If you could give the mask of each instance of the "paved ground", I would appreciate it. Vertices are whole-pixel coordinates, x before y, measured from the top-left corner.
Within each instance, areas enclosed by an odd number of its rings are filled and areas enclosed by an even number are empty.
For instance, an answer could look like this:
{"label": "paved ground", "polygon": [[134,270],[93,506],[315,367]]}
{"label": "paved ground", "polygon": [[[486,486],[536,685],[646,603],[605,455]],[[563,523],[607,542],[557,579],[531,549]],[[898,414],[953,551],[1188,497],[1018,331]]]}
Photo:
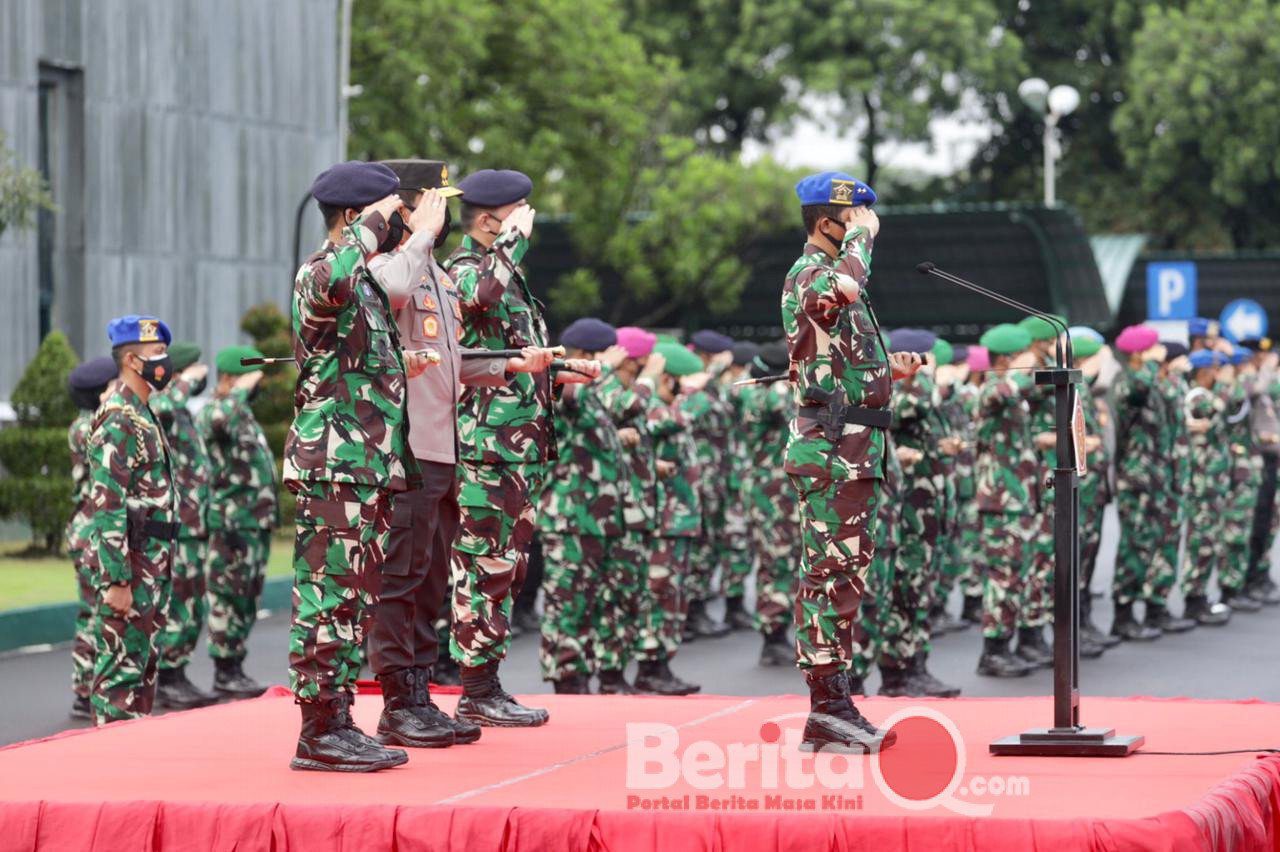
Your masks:
{"label": "paved ground", "polygon": [[[1142,695],[1238,699],[1255,698],[1280,702],[1280,606],[1255,614],[1239,614],[1225,628],[1203,628],[1143,645],[1121,645],[1096,661],[1083,661],[1081,694],[1117,696]],[[60,648],[48,652],[0,656],[0,680],[5,686],[0,705],[0,744],[46,735],[73,726],[64,716],[69,703],[69,651]],[[752,633],[736,633],[722,639],[692,643],[684,648],[673,666],[681,676],[702,683],[706,692],[724,694],[773,694],[802,692],[803,684],[795,669],[763,669],[756,665],[760,639]],[[980,641],[976,629],[937,640],[931,663],[936,675],[963,688],[965,696],[1049,695],[1053,691],[1050,670],[1014,681],[978,677],[974,672]],[[251,639],[247,671],[264,682],[286,683],[287,614],[274,614],[260,622]],[[550,687],[540,681],[537,666],[537,637],[528,635],[517,638],[504,671],[504,684],[514,693],[547,692]],[[1096,587],[1102,589],[1109,582],[1115,543],[1115,518],[1109,517]],[[201,648],[190,669],[194,680],[208,686],[213,668]],[[1110,624],[1110,605],[1105,598],[1096,598],[1097,622]],[[869,689],[879,685],[873,676]]]}

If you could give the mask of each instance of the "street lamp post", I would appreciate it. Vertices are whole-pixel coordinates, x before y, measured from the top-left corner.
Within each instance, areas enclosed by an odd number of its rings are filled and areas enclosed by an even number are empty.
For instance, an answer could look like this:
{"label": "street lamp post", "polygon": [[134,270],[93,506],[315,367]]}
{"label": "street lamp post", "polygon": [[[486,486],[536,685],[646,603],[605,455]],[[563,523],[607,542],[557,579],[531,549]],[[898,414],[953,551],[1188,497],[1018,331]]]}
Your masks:
{"label": "street lamp post", "polygon": [[1030,78],[1021,82],[1017,92],[1025,104],[1044,118],[1043,144],[1044,150],[1044,204],[1049,207],[1056,206],[1056,163],[1061,153],[1057,126],[1061,118],[1073,112],[1079,106],[1080,96],[1076,89],[1067,85],[1059,85],[1051,88],[1047,82],[1040,78]]}

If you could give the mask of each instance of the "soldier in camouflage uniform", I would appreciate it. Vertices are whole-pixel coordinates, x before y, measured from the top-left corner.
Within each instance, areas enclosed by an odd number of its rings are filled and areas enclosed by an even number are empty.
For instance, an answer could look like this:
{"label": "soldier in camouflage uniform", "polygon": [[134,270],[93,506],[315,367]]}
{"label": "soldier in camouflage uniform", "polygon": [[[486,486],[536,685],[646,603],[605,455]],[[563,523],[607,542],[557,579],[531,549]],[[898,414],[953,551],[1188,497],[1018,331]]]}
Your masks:
{"label": "soldier in camouflage uniform", "polygon": [[[753,630],[756,626],[755,618],[746,610],[744,603],[746,584],[756,564],[749,521],[751,496],[748,491],[749,468],[752,450],[742,429],[731,427],[728,431],[724,535],[720,538],[719,562],[723,567],[722,585],[725,598],[725,624],[732,630]],[[736,341],[731,349],[733,361],[720,378],[720,387],[731,413],[732,423],[739,428],[745,423],[747,412],[746,386],[735,386],[734,382],[747,377],[749,367],[760,353],[760,345],[749,341]]]}
{"label": "soldier in camouflage uniform", "polygon": [[885,748],[897,740],[893,733],[879,730],[852,705],[846,673],[855,655],[855,623],[874,551],[876,514],[880,503],[892,379],[913,376],[922,363],[918,355],[886,352],[864,290],[870,273],[871,250],[880,223],[871,208],[876,196],[867,185],[841,173],[827,172],[805,178],[796,185],[809,242],[787,275],[781,299],[782,323],[787,336],[792,375],[801,403],[790,429],[785,466],[799,497],[803,546],[795,612],[797,660],[810,688],[810,711],[801,748],[870,751]]}
{"label": "soldier in camouflage uniform", "polygon": [[[519,373],[505,388],[464,388],[458,407],[460,531],[454,549],[451,653],[460,665],[464,693],[457,710],[458,717],[483,726],[539,726],[549,719],[545,709],[524,707],[502,689],[497,671],[509,648],[512,601],[522,585],[547,467],[557,454],[551,405],[553,382],[578,382],[587,377],[562,370],[557,375]],[[533,183],[520,172],[483,170],[461,180],[463,240],[443,265],[457,287],[463,320],[458,332],[464,347],[493,349],[547,346],[547,330],[538,304],[520,267],[532,229],[534,210],[525,202]],[[582,362],[579,367],[590,374],[596,367]]]}
{"label": "soldier in camouflage uniform", "polygon": [[1127,357],[1125,368],[1117,378],[1113,390],[1116,419],[1116,502],[1121,528],[1112,593],[1116,610],[1112,633],[1124,640],[1151,641],[1163,635],[1158,629],[1138,621],[1133,614],[1133,604],[1142,595],[1149,567],[1156,562],[1160,530],[1152,520],[1158,514],[1152,502],[1162,500],[1168,474],[1158,464],[1157,457],[1164,414],[1157,384],[1160,362],[1164,353],[1154,329],[1146,326],[1131,326],[1121,331],[1115,347]]}
{"label": "soldier in camouflage uniform", "polygon": [[112,358],[104,356],[87,361],[74,368],[68,378],[68,391],[79,412],[68,431],[75,508],[64,533],[65,546],[75,568],[78,593],[78,603],[72,647],[72,685],[74,697],[70,717],[79,720],[93,720],[93,714],[89,699],[94,668],[94,614],[97,603],[95,567],[85,549],[90,525],[93,519],[93,508],[88,499],[92,487],[86,455],[95,415],[117,374],[117,366]]}
{"label": "soldier in camouflage uniform", "polygon": [[1188,504],[1191,510],[1182,583],[1185,605],[1184,615],[1202,625],[1223,625],[1230,620],[1231,609],[1222,603],[1209,604],[1208,585],[1213,571],[1224,565],[1224,528],[1231,460],[1230,442],[1226,440],[1226,403],[1217,384],[1218,368],[1226,361],[1221,354],[1210,349],[1200,349],[1188,355],[1192,371],[1191,386],[1183,405],[1188,426],[1190,455],[1194,463],[1190,473]]}
{"label": "soldier in camouflage uniform", "polygon": [[209,457],[204,441],[187,406],[188,400],[205,389],[208,365],[198,364],[201,350],[190,342],[175,342],[169,349],[175,378],[165,389],[152,395],[150,406],[165,433],[171,452],[175,490],[178,496],[178,513],[181,526],[174,556],[170,597],[165,626],[158,639],[160,654],[155,702],[161,707],[181,709],[209,705],[218,698],[200,690],[186,677],[185,668],[196,646],[206,610],[206,565],[208,550],[207,512],[209,508]]}
{"label": "soldier in camouflage uniform", "polygon": [[[947,604],[957,581],[969,568],[963,552],[965,524],[974,522],[976,515],[973,499],[972,399],[976,399],[976,387],[966,383],[968,368],[962,359],[956,364],[956,349],[947,341],[940,338],[935,342],[932,352],[935,369],[934,380],[938,388],[941,414],[946,421],[948,434],[955,439],[950,478],[953,494],[947,505],[945,532],[939,542],[938,578],[934,588],[930,613],[930,632],[935,635],[964,630],[974,623],[963,618],[955,619],[947,612]],[[961,356],[967,354],[967,348],[961,348]]]}
{"label": "soldier in camouflage uniform", "polygon": [[[1259,449],[1263,465],[1262,482],[1257,498],[1249,543],[1249,565],[1245,581],[1245,595],[1261,604],[1271,606],[1280,604],[1280,589],[1270,576],[1272,547],[1280,528],[1280,490],[1276,487],[1278,470],[1280,466],[1280,444],[1262,444]],[[1274,349],[1274,342],[1268,338],[1253,338],[1240,341],[1241,345],[1255,352],[1253,361],[1259,372],[1259,382],[1265,387],[1268,401],[1272,409],[1280,408],[1280,356]]]}
{"label": "soldier in camouflage uniform", "polygon": [[1035,541],[1040,529],[1042,500],[1040,481],[1041,470],[1034,443],[1030,400],[1034,387],[1029,369],[1037,362],[1029,332],[1019,326],[1004,323],[985,332],[980,342],[989,352],[992,367],[985,372],[977,403],[978,415],[975,433],[975,499],[980,516],[983,553],[980,562],[984,569],[983,646],[977,669],[981,676],[1018,677],[1028,675],[1036,666],[1012,654],[1009,647],[1026,598],[1024,588],[1030,577]]}
{"label": "soldier in camouflage uniform", "polygon": [[154,391],[163,389],[173,376],[166,349],[172,338],[166,325],[154,317],[130,315],[109,322],[108,333],[120,377],[94,417],[85,457],[90,486],[84,502],[92,515],[83,549],[91,556],[97,598],[94,617],[94,668],[90,696],[96,724],[149,715],[153,707],[158,655],[156,642],[166,614],[174,543],[178,533],[176,495],[172,484],[170,455],[162,430],[147,403]]}
{"label": "soldier in camouflage uniform", "polygon": [[279,523],[276,464],[264,432],[249,405],[264,374],[258,367],[242,365],[242,360],[261,358],[261,353],[249,346],[233,346],[219,352],[216,361],[219,377],[213,400],[200,411],[199,423],[211,456],[210,558],[208,568],[209,610],[209,652],[215,663],[214,689],[217,694],[233,698],[254,697],[265,689],[242,671],[249,634],[255,622],[273,530]]}
{"label": "soldier in camouflage uniform", "polygon": [[660,404],[648,409],[646,428],[654,443],[656,482],[656,532],[648,562],[648,587],[650,603],[639,632],[636,653],[639,669],[634,687],[640,692],[669,695],[684,695],[699,691],[701,687],[675,676],[669,665],[680,647],[688,604],[684,589],[694,544],[703,529],[699,483],[701,472],[691,424],[698,416],[706,416],[707,402],[702,389],[708,379],[700,359],[675,341],[658,341],[650,358],[660,358],[665,372],[656,381],[656,395]]}
{"label": "soldier in camouflage uniform", "polygon": [[419,477],[407,443],[406,380],[427,368],[425,355],[403,352],[387,298],[365,265],[374,255],[398,246],[403,201],[394,194],[400,181],[386,165],[352,162],[335,165],[318,176],[311,189],[330,234],[324,245],[304,261],[296,276],[292,304],[294,351],[299,370],[295,396],[296,415],[285,442],[284,481],[297,497],[293,605],[289,652],[291,686],[302,713],[302,728],[291,768],[304,770],[374,771],[402,764],[409,759],[403,750],[386,748],[355,726],[350,713],[361,661],[360,644],[369,624],[390,528],[391,494],[409,489]]}

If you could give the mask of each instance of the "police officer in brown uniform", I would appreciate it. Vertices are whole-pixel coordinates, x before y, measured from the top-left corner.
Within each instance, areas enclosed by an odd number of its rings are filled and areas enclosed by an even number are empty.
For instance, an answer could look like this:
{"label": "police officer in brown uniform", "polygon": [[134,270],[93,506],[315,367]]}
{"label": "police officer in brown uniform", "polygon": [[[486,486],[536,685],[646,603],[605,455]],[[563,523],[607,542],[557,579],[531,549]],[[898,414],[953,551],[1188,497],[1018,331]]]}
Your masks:
{"label": "police officer in brown uniform", "polygon": [[480,726],[449,717],[430,700],[427,683],[440,652],[434,621],[443,606],[450,569],[451,552],[459,521],[456,472],[458,454],[456,413],[461,384],[491,387],[506,385],[512,372],[545,370],[552,358],[551,350],[527,349],[522,358],[460,358],[460,309],[455,286],[431,253],[446,237],[450,226],[447,199],[461,193],[449,184],[446,164],[430,160],[394,160],[385,162],[400,177],[400,195],[411,212],[406,237],[397,251],[377,257],[369,267],[388,296],[405,348],[434,353],[440,360],[408,383],[409,445],[422,473],[423,487],[394,495],[390,538],[382,571],[380,596],[369,641],[369,658],[384,695],[384,710],[378,726],[378,739],[385,744],[430,748],[473,742],[480,737]]}

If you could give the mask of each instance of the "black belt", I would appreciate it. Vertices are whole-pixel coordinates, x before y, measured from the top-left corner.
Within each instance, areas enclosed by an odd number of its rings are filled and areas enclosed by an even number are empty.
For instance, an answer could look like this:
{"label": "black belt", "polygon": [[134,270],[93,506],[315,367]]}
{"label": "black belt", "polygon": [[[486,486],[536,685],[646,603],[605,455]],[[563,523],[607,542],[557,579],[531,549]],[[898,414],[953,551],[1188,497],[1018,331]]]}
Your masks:
{"label": "black belt", "polygon": [[[886,429],[892,425],[892,414],[890,410],[882,408],[875,409],[853,406],[849,406],[843,411],[843,423]],[[799,416],[817,420],[827,406],[803,406],[798,409]]]}
{"label": "black belt", "polygon": [[181,523],[152,520],[146,520],[142,526],[142,533],[150,538],[168,541],[173,541],[177,539],[181,527]]}

